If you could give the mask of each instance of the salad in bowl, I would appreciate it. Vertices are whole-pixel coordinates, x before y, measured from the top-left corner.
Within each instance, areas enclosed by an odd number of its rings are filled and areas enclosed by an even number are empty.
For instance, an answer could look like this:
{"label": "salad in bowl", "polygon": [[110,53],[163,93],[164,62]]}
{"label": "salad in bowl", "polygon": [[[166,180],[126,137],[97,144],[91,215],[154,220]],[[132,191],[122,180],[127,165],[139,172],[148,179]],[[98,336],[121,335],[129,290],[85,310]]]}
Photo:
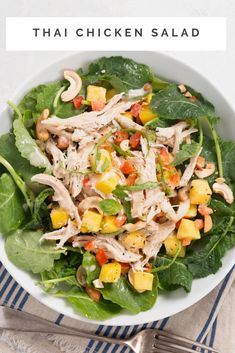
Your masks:
{"label": "salad in bowl", "polygon": [[170,82],[162,80],[147,66],[119,56],[101,57],[90,64],[87,70],[65,70],[63,79],[35,87],[26,94],[17,106],[9,101],[13,111],[12,128],[10,132],[0,137],[0,229],[5,239],[5,247],[8,258],[16,266],[37,275],[37,282],[48,294],[65,298],[81,314],[92,320],[105,320],[125,309],[134,314],[148,310],[155,305],[159,291],[171,291],[181,287],[189,293],[194,278],[205,277],[218,271],[225,252],[235,245],[234,204],[234,175],[231,166],[235,161],[235,143],[221,140],[216,130],[219,119],[212,104],[192,88],[181,82]]}

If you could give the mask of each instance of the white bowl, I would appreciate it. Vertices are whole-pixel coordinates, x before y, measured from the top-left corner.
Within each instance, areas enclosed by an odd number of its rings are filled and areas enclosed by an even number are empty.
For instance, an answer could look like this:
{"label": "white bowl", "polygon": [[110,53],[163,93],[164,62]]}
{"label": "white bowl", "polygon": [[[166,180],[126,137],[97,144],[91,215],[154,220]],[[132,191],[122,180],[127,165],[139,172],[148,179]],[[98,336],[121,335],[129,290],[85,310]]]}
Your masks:
{"label": "white bowl", "polygon": [[[28,89],[32,88],[38,84],[57,79],[61,76],[64,69],[69,68],[75,69],[86,66],[91,61],[101,56],[120,55],[132,58],[137,61],[148,65],[160,76],[167,79],[187,84],[199,91],[214,104],[218,115],[222,117],[224,122],[220,129],[220,134],[224,137],[235,140],[234,119],[234,113],[229,104],[220,92],[198,72],[173,58],[160,53],[150,52],[83,52],[65,58],[46,68],[22,85],[15,96],[12,98],[14,102],[18,102]],[[211,290],[215,288],[226,275],[232,267],[234,263],[235,248],[227,252],[223,260],[223,266],[215,275],[211,275],[205,278],[193,280],[192,291],[187,294],[181,289],[168,293],[161,293],[155,305],[151,310],[134,315],[125,312],[111,319],[105,321],[102,323],[114,326],[140,324],[162,319],[177,313],[189,307],[208,294]],[[44,293],[40,286],[35,286],[35,277],[28,273],[14,266],[7,258],[4,248],[4,240],[1,236],[0,241],[0,258],[3,264],[9,272],[23,288],[42,303],[54,310],[62,313],[70,317],[83,321],[91,321],[78,314],[73,309],[65,300],[54,297]],[[8,131],[10,127],[10,118],[9,111],[7,110],[1,114],[0,134]],[[101,323],[97,321],[92,321],[94,323]]]}

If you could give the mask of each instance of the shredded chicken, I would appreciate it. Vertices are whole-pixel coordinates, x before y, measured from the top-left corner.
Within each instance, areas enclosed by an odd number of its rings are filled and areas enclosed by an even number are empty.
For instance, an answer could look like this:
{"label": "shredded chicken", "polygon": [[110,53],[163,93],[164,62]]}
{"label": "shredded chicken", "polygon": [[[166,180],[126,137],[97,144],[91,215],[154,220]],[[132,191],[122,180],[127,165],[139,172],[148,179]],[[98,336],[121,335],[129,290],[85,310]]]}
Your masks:
{"label": "shredded chicken", "polygon": [[188,185],[189,182],[194,172],[195,167],[197,162],[197,159],[200,154],[202,150],[202,148],[201,148],[195,157],[191,158],[190,162],[186,168],[181,178],[179,185],[180,187],[184,187],[184,186]]}
{"label": "shredded chicken", "polygon": [[40,240],[60,240],[58,244],[57,242],[57,248],[62,248],[67,241],[72,237],[78,234],[79,232],[79,230],[70,219],[67,226],[51,232],[46,233],[42,236]]}

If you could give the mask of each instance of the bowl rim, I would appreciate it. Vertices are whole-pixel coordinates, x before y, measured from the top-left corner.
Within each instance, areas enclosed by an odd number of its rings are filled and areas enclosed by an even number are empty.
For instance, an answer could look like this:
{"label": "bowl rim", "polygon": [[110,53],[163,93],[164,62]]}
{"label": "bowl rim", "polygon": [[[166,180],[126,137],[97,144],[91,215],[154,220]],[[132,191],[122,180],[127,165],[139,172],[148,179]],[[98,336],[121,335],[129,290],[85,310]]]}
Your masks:
{"label": "bowl rim", "polygon": [[[84,55],[93,53],[97,54],[98,53],[102,56],[123,55],[121,56],[131,57],[135,60],[133,56],[136,53],[147,53],[151,55],[158,55],[186,68],[208,85],[213,87],[214,92],[221,97],[227,107],[235,117],[235,111],[229,101],[219,89],[206,77],[201,74],[197,69],[175,57],[172,55],[156,51],[146,51],[142,52],[132,51],[96,51],[92,52],[88,51],[78,51],[80,52],[70,53],[41,67],[39,72],[32,74],[28,79],[23,81],[14,92],[11,98],[13,100],[18,101],[19,97],[22,97],[22,92],[26,92],[25,87],[28,87],[35,79],[39,74],[51,69],[55,65],[59,66],[60,63],[64,62],[68,59],[75,58],[80,54]],[[133,325],[146,323],[172,316],[190,307],[199,301],[211,292],[224,278],[233,267],[235,265],[231,262],[226,266],[223,265],[216,274],[217,275],[214,279],[201,294],[196,296],[196,299],[192,300],[190,304],[182,307],[178,310],[177,308],[168,312],[165,316],[161,316],[157,318],[152,318],[150,315],[143,320],[141,314],[147,313],[155,307],[156,305],[148,311],[135,315],[128,313],[123,319],[125,325]],[[21,278],[17,278],[17,282],[31,295],[41,303],[58,313],[60,312],[65,315],[73,319],[95,324],[103,324],[115,326],[121,326],[124,324],[116,319],[121,316],[119,315],[104,321],[90,320],[76,312],[72,313],[69,313],[65,310],[59,311],[56,305],[47,302],[47,297],[51,298],[53,302],[53,296],[46,295],[45,297],[41,296],[36,296],[33,292],[33,286],[25,286]],[[0,261],[15,280],[14,269],[9,269],[9,264],[11,264],[7,257],[0,255]],[[1,114],[9,113],[9,107],[6,105]],[[16,268],[23,272],[29,273],[30,272]],[[235,248],[228,251],[231,252],[235,251]],[[145,63],[144,57],[142,63]],[[193,282],[198,281],[194,279]],[[140,62],[139,58],[137,61]],[[161,72],[159,76],[161,77]]]}

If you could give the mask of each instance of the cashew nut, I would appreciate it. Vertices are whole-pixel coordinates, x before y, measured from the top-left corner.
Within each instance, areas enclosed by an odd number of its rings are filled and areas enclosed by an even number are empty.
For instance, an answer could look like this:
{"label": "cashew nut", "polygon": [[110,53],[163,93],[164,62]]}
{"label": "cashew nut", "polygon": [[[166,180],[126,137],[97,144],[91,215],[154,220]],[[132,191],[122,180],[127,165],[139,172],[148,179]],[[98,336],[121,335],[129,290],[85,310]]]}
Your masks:
{"label": "cashew nut", "polygon": [[50,136],[50,134],[46,128],[42,125],[42,121],[48,119],[49,115],[50,114],[49,109],[44,109],[43,111],[37,120],[36,125],[36,133],[37,139],[44,142],[48,140]]}
{"label": "cashew nut", "polygon": [[205,215],[204,218],[204,233],[207,233],[208,232],[212,229],[213,225],[212,217],[209,215]]}
{"label": "cashew nut", "polygon": [[223,183],[221,184],[216,182],[212,186],[212,188],[214,192],[219,194],[224,198],[227,203],[232,204],[234,200],[234,198],[233,193],[231,189],[227,184]]}
{"label": "cashew nut", "polygon": [[77,96],[80,91],[82,87],[82,81],[80,77],[76,72],[71,70],[66,70],[68,71],[64,71],[64,78],[70,82],[70,85],[67,90],[62,93],[61,96],[62,101],[66,102],[70,101]]}
{"label": "cashew nut", "polygon": [[186,88],[183,84],[179,84],[181,85],[178,85],[178,87],[181,93],[185,93],[186,92]]}
{"label": "cashew nut", "polygon": [[215,167],[214,163],[208,163],[206,166],[206,168],[202,168],[201,170],[195,170],[194,172],[197,177],[201,179],[206,178],[213,174],[215,171]]}
{"label": "cashew nut", "polygon": [[186,187],[181,187],[183,188],[179,189],[178,193],[178,197],[179,201],[185,202],[189,197],[189,188],[188,186],[184,186]]}
{"label": "cashew nut", "polygon": [[216,181],[216,182],[220,184],[223,184],[225,181],[225,179],[221,177],[218,178],[214,180]]}

